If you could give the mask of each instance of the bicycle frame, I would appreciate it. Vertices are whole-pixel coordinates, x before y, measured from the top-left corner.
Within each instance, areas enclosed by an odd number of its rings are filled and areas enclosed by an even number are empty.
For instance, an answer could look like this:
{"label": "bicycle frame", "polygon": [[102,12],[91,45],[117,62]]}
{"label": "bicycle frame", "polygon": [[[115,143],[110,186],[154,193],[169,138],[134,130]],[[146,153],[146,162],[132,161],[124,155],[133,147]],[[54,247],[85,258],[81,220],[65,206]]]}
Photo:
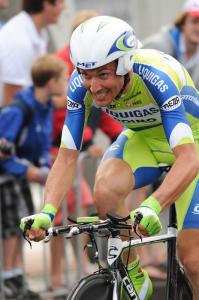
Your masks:
{"label": "bicycle frame", "polygon": [[[178,300],[177,295],[177,273],[179,270],[177,272],[177,267],[179,263],[177,262],[176,253],[176,244],[177,230],[176,217],[175,206],[174,204],[170,207],[169,212],[169,222],[168,226],[167,233],[151,237],[147,237],[140,239],[132,240],[130,243],[132,248],[133,247],[144,246],[144,245],[163,242],[167,242],[167,272],[166,293],[166,300],[174,300],[172,299]],[[123,245],[124,249],[129,247],[129,243],[127,242],[123,242]]]}
{"label": "bicycle frame", "polygon": [[[172,244],[168,247],[170,255],[176,250],[171,248],[175,246],[176,240],[177,231],[176,227],[171,226],[173,227],[168,227],[168,230],[166,234],[159,235],[152,237],[147,237],[140,239],[141,238],[135,239],[130,240],[132,241],[122,241],[120,237],[118,236],[113,237],[109,237],[108,242],[107,260],[109,265],[110,269],[117,270],[117,268],[120,272],[121,268],[122,267],[118,267],[118,262],[119,258],[125,250],[130,248],[147,245],[150,244],[164,242],[168,242],[172,241]],[[128,299],[139,299],[137,295],[131,282],[128,277],[128,274],[124,272],[123,274],[120,274],[121,278],[122,281],[130,298]],[[171,278],[171,273],[173,277],[174,272],[173,274],[172,272],[173,268],[171,265],[168,271],[168,276],[167,281],[171,281],[168,279]],[[167,298],[165,299],[169,299],[171,293],[169,290],[170,286],[170,282],[167,282]],[[119,298],[114,298],[113,296],[113,299],[121,299]]]}
{"label": "bicycle frame", "polygon": [[140,239],[141,238],[130,240],[132,241],[123,241],[123,249],[125,249],[129,247],[134,247],[143,246],[148,244],[164,242],[175,239],[177,234],[177,229],[173,227],[168,227],[168,230],[166,234],[158,235],[151,237],[147,237]]}
{"label": "bicycle frame", "polygon": [[[133,285],[123,264],[120,258],[124,248],[123,247],[123,243],[119,235],[119,232],[114,232],[111,237],[110,236],[108,240],[107,261],[111,271],[112,272],[114,277],[113,300],[120,300],[120,297],[122,294],[121,290],[123,285],[129,298],[130,299],[135,300],[139,300],[139,299]],[[118,280],[117,276],[117,272],[119,271],[120,278]],[[121,286],[119,281],[120,281],[124,284]]]}
{"label": "bicycle frame", "polygon": [[[170,209],[170,219],[168,228],[166,233],[150,237],[139,238],[128,241],[122,241],[120,235],[120,230],[125,229],[129,230],[132,229],[131,225],[122,223],[123,220],[114,216],[113,217],[109,216],[110,219],[102,221],[89,221],[88,225],[87,223],[74,224],[73,227],[67,228],[63,226],[49,230],[49,237],[47,237],[47,242],[53,235],[64,234],[66,238],[86,232],[90,233],[92,245],[95,240],[93,233],[96,232],[100,233],[103,230],[107,228],[109,232],[107,255],[107,268],[100,268],[100,262],[99,265],[99,270],[107,270],[110,275],[111,273],[111,282],[113,285],[113,293],[112,300],[119,300],[124,299],[120,296],[122,295],[121,290],[124,286],[125,296],[127,293],[127,299],[139,300],[128,274],[126,267],[122,262],[121,259],[123,252],[130,248],[133,248],[156,243],[168,242],[168,262],[167,277],[166,300],[179,300],[184,298],[178,299],[178,291],[180,288],[182,280],[178,286],[178,278],[179,274],[183,276],[183,281],[187,287],[186,277],[181,270],[179,263],[176,257],[176,242],[177,230],[175,214],[173,213],[175,210],[174,204]],[[114,218],[118,221],[114,222]],[[97,252],[97,246],[96,248],[96,254]]]}

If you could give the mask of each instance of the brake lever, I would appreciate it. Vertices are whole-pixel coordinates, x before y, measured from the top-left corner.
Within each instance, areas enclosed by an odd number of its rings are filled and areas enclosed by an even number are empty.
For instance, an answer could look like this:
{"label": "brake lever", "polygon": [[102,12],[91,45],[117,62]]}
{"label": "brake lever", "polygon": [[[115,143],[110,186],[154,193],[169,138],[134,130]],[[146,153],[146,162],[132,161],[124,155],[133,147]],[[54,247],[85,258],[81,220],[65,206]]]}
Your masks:
{"label": "brake lever", "polygon": [[133,229],[135,233],[140,239],[142,242],[142,235],[139,230],[138,226],[140,223],[143,217],[143,214],[142,213],[138,211],[138,212],[135,213],[135,219],[133,227]]}
{"label": "brake lever", "polygon": [[46,236],[44,240],[45,243],[49,242],[53,236],[53,228],[48,228],[50,229],[46,230]]}
{"label": "brake lever", "polygon": [[31,241],[27,238],[26,234],[27,230],[30,230],[33,223],[34,223],[34,219],[27,219],[29,220],[25,221],[25,224],[23,232],[23,237],[29,244],[31,249],[32,249],[32,245]]}

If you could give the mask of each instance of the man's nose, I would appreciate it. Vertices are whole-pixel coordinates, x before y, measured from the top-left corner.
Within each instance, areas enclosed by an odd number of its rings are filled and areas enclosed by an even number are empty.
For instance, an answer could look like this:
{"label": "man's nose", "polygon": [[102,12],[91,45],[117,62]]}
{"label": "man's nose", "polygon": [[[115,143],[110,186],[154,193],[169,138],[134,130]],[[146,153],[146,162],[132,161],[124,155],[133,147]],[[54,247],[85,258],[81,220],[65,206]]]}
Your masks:
{"label": "man's nose", "polygon": [[90,91],[93,93],[95,93],[99,91],[100,89],[101,91],[101,86],[98,79],[96,78],[92,78],[90,82]]}

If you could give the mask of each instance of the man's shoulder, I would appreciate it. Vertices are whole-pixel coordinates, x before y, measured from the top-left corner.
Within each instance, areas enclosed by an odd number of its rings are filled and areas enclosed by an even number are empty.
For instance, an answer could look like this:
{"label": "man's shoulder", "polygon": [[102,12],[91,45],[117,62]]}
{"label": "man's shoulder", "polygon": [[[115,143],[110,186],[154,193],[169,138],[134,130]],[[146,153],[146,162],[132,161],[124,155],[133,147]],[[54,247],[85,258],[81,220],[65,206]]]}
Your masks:
{"label": "man's shoulder", "polygon": [[155,49],[146,49],[140,48],[142,49],[138,49],[135,54],[134,64],[148,64],[152,65],[153,64],[157,64],[158,61],[161,60],[161,55],[162,55],[160,51]]}
{"label": "man's shoulder", "polygon": [[8,32],[17,32],[22,29],[24,28],[25,24],[27,21],[28,17],[26,13],[24,12],[20,12],[5,23],[1,31],[0,32],[1,35]]}
{"label": "man's shoulder", "polygon": [[164,52],[154,49],[142,49],[144,48],[137,50],[135,55],[134,64],[143,64],[148,65],[155,68],[164,68],[165,66],[169,66],[172,62],[174,63],[175,61],[178,65],[179,64],[172,56]]}
{"label": "man's shoulder", "polygon": [[152,78],[164,78],[166,81],[171,79],[171,80],[175,82],[180,80],[178,79],[181,78],[180,82],[183,82],[184,78],[184,74],[182,66],[176,59],[172,57],[172,56],[160,51],[152,49],[141,49],[137,51],[136,52],[135,60],[133,68],[134,73],[145,80],[145,79],[151,82],[153,81]]}

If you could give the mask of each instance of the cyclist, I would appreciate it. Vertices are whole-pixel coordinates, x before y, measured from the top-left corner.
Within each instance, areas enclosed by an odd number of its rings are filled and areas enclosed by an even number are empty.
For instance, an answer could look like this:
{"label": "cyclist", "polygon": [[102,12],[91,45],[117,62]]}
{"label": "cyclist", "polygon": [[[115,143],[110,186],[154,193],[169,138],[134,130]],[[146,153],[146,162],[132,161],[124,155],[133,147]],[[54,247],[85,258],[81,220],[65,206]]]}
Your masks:
{"label": "cyclist", "polygon": [[[144,214],[139,227],[143,235],[152,235],[158,232],[161,227],[158,215],[165,207],[176,201],[178,228],[178,253],[193,287],[194,300],[199,300],[199,262],[197,254],[199,250],[199,207],[197,199],[199,162],[198,153],[198,136],[199,122],[198,93],[188,73],[183,66],[170,56],[152,49],[139,49],[140,44],[134,33],[133,29],[125,22],[114,17],[98,16],[82,24],[73,32],[70,43],[71,57],[76,69],[71,77],[68,92],[68,113],[63,128],[61,145],[58,156],[48,178],[45,191],[45,206],[41,212],[32,216],[34,222],[27,234],[30,240],[38,241],[44,238],[45,233],[44,229],[50,226],[59,205],[72,183],[75,175],[76,163],[81,145],[84,127],[91,105],[99,107],[121,123],[126,128],[106,152],[97,172],[94,190],[95,203],[101,217],[105,217],[107,211],[113,211],[125,217],[128,213],[123,201],[130,191],[149,184],[161,175],[160,163],[172,164],[172,168],[159,188],[145,200],[141,204],[136,210],[131,212],[131,217],[133,221],[138,210]],[[152,292],[151,284],[146,272],[142,270],[134,252],[131,250],[131,262],[128,266],[130,276],[141,299],[149,299]],[[26,219],[22,219],[21,227],[23,230]]]}

